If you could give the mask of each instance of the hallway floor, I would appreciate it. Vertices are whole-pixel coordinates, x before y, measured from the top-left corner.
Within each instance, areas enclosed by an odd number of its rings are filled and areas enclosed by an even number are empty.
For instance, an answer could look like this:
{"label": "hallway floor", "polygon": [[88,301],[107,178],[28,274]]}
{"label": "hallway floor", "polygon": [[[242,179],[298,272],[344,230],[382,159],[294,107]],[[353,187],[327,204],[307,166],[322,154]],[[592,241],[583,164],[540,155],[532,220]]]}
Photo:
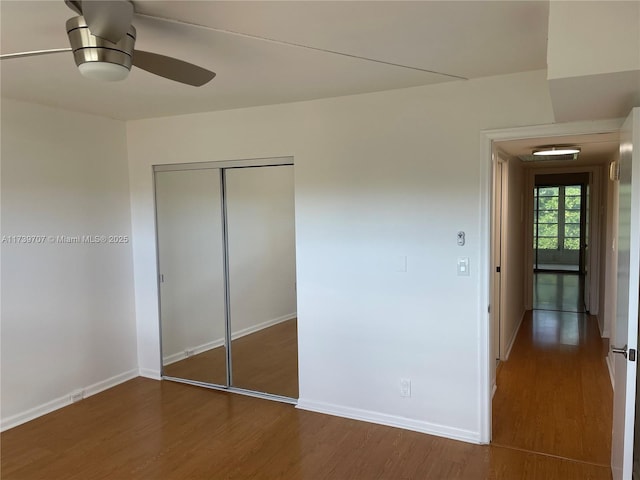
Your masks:
{"label": "hallway floor", "polygon": [[534,310],[555,310],[567,312],[584,312],[584,277],[576,273],[565,273],[540,272],[534,274],[534,287],[533,306]]}
{"label": "hallway floor", "polygon": [[574,274],[545,274],[534,281],[534,285],[539,287],[534,296],[537,309],[527,313],[519,331],[509,359],[500,365],[497,378],[497,389],[493,401],[493,444],[526,451],[540,453],[595,465],[609,466],[610,461],[612,414],[612,388],[605,360],[608,345],[600,336],[595,317],[579,311],[582,304],[578,276]]}

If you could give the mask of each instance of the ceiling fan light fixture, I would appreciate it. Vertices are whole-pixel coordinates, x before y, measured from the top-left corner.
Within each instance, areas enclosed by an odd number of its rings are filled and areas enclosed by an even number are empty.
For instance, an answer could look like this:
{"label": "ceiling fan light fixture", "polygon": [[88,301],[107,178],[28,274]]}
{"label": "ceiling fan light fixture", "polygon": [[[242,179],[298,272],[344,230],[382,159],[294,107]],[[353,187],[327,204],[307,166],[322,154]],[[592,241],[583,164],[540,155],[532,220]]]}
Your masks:
{"label": "ceiling fan light fixture", "polygon": [[575,155],[579,154],[581,150],[579,147],[565,145],[559,146],[547,146],[538,148],[533,150],[532,154],[536,156],[550,156]]}
{"label": "ceiling fan light fixture", "polygon": [[[65,0],[66,5],[80,15],[67,20],[66,28],[71,48],[28,51],[14,53],[0,54],[0,60],[35,56],[72,51],[75,63],[83,77],[107,81],[116,81],[125,79],[133,66],[157,76],[186,85],[197,87],[203,86],[216,76],[215,72],[199,66],[173,57],[135,49],[136,31],[131,22],[135,12],[131,0],[90,1],[86,0]],[[84,14],[90,19],[90,23],[86,20]]]}
{"label": "ceiling fan light fixture", "polygon": [[134,50],[136,35],[135,27],[130,26],[128,32],[116,44],[95,36],[90,32],[84,17],[79,16],[67,20],[67,31],[75,62],[83,76],[88,78],[106,81],[117,81],[125,79],[128,75],[132,64],[132,54]]}
{"label": "ceiling fan light fixture", "polygon": [[94,61],[79,64],[78,68],[82,76],[95,80],[108,81],[117,81],[124,80],[128,75],[130,70],[122,65],[108,62]]}

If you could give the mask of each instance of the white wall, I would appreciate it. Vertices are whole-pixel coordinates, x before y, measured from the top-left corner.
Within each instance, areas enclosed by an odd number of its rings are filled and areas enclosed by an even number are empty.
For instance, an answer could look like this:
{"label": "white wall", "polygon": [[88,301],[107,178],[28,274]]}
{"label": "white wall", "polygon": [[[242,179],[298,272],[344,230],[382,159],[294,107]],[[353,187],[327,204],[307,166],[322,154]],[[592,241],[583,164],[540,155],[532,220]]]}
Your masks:
{"label": "white wall", "polygon": [[[157,297],[151,164],[291,156],[295,157],[295,187],[300,396],[299,406],[478,442],[480,423],[480,374],[484,360],[479,353],[480,324],[486,321],[486,299],[479,298],[482,279],[487,273],[478,271],[481,212],[481,172],[491,167],[480,154],[480,131],[484,129],[548,123],[553,119],[544,71],[291,104],[128,122],[127,129],[131,188],[139,362],[144,372],[156,375],[160,362],[157,322]],[[456,257],[470,257],[471,276],[456,276]],[[412,398],[400,397],[399,378],[412,379]],[[456,245],[456,232],[466,230],[466,247]]]}
{"label": "white wall", "polygon": [[551,0],[549,11],[549,20],[547,58],[549,86],[556,121],[563,122],[609,118],[624,118],[632,107],[640,105],[640,1],[579,1]]}
{"label": "white wall", "polygon": [[73,390],[85,388],[89,395],[137,374],[131,243],[61,244],[48,236],[105,235],[131,236],[125,128],[122,122],[4,99],[2,103],[2,235],[40,235],[45,237],[40,244],[2,243],[2,332],[1,345],[2,427],[7,428],[69,403],[69,395]]}
{"label": "white wall", "polygon": [[636,1],[577,1],[551,0],[550,5],[547,59],[549,79],[640,70],[640,3]]}
{"label": "white wall", "polygon": [[526,203],[524,170],[519,159],[512,158],[504,165],[508,170],[508,179],[507,188],[505,192],[506,200],[503,214],[505,222],[504,260],[502,269],[503,295],[502,303],[503,307],[501,318],[501,339],[503,343],[501,350],[506,361],[509,354],[525,312],[525,249],[530,243],[525,237],[525,213]]}
{"label": "white wall", "polygon": [[264,328],[282,320],[296,318],[296,283],[294,203],[294,166],[274,166],[269,167],[230,169],[226,171],[227,216],[228,230],[231,329],[234,334],[251,333],[257,329]]}

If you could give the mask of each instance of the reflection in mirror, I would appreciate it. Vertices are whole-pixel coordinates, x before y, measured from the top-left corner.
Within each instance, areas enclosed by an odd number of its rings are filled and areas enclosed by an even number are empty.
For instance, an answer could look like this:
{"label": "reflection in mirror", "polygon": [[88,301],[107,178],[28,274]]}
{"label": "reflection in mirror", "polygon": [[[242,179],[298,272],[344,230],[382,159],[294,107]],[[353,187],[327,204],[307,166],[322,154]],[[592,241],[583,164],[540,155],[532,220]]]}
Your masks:
{"label": "reflection in mirror", "polygon": [[230,318],[233,339],[231,350],[233,387],[294,398],[298,396],[296,294],[293,165],[263,167],[228,169],[225,174],[229,276]]}
{"label": "reflection in mirror", "polygon": [[219,385],[227,385],[225,334],[225,318],[222,216],[220,189],[220,171],[211,169],[201,170],[163,171],[155,173],[159,273],[160,277],[160,308],[163,375]]}

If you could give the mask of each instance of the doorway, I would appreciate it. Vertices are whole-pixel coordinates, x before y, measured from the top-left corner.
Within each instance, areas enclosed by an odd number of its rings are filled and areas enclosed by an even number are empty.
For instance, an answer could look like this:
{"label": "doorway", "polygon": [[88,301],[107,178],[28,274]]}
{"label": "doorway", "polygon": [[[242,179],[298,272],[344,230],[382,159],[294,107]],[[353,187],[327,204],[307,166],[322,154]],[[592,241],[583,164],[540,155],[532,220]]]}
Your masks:
{"label": "doorway", "polygon": [[[506,323],[522,310],[526,310],[523,318],[512,331],[507,355],[503,357],[496,376],[496,391],[493,401],[493,444],[503,447],[524,450],[537,454],[552,455],[575,461],[607,466],[611,449],[612,393],[605,361],[607,347],[600,334],[597,319],[586,311],[584,273],[589,270],[586,248],[587,230],[593,223],[586,220],[591,210],[588,205],[599,200],[589,196],[589,186],[598,175],[579,170],[584,167],[574,166],[563,172],[563,167],[528,164],[502,150],[503,161],[511,174],[519,174],[528,181],[507,178],[506,191],[510,191],[515,185],[523,185],[526,196],[524,225],[508,214],[504,216],[502,231],[507,232],[507,238],[500,238],[500,244],[507,245],[507,254],[517,247],[511,243],[517,238],[521,244],[519,252],[529,251],[530,264],[519,277],[513,274],[515,258],[508,259],[505,273],[510,276],[503,293],[509,298],[501,304],[508,305],[516,295],[514,282],[519,282],[521,289],[530,289],[531,305],[503,309],[502,320]],[[512,232],[526,226],[529,234],[522,237]],[[511,211],[514,205],[506,205],[502,210]],[[506,190],[504,185],[497,190]]]}
{"label": "doorway", "polygon": [[[596,215],[595,222],[606,222],[604,196],[591,202],[594,210],[589,210],[589,194],[594,193],[589,184],[600,182],[595,193],[602,195],[605,181],[608,176],[608,163],[617,150],[617,138],[611,138],[611,157],[602,156],[601,162],[594,161],[585,163],[586,168],[574,164],[568,167],[552,162],[544,164],[545,173],[559,174],[568,171],[574,174],[581,172],[597,172],[595,177],[571,182],[548,182],[544,185],[537,182],[536,175],[542,175],[540,165],[525,164],[525,178],[522,189],[529,193],[522,206],[523,215],[527,217],[524,227],[526,231],[524,237],[530,253],[524,255],[524,277],[530,278],[524,289],[528,297],[523,308],[526,313],[514,338],[513,351],[507,362],[501,362],[501,373],[505,372],[505,365],[520,363],[527,371],[517,373],[507,372],[513,378],[518,378],[523,381],[515,391],[522,396],[520,403],[529,413],[534,412],[537,404],[542,404],[544,399],[561,400],[559,384],[570,384],[577,378],[570,372],[565,372],[562,380],[555,379],[545,387],[543,381],[535,375],[563,362],[558,360],[569,351],[583,352],[594,345],[592,365],[601,370],[595,387],[585,387],[612,393],[609,377],[604,361],[607,350],[598,345],[602,344],[601,326],[597,320],[602,320],[603,302],[598,302],[601,297],[599,288],[593,288],[588,292],[593,294],[594,314],[600,314],[600,318],[586,316],[582,300],[573,295],[574,309],[563,306],[551,309],[549,305],[539,305],[534,312],[534,274],[558,274],[565,278],[572,276],[572,282],[561,282],[558,277],[546,287],[550,296],[552,291],[556,295],[564,289],[565,293],[572,289],[579,294],[584,285],[580,280],[582,275],[587,273],[596,260],[595,275],[590,281],[600,283],[600,277],[606,272],[607,258],[606,249],[597,249],[607,242],[604,238],[605,228],[595,228],[591,221]],[[583,452],[560,451],[554,452],[542,445],[540,436],[554,437],[553,429],[563,424],[561,431],[575,431],[577,418],[571,418],[572,426],[561,421],[544,420],[543,414],[564,409],[560,403],[554,402],[534,415],[537,421],[527,427],[523,419],[516,414],[508,423],[521,431],[538,432],[538,439],[535,433],[514,447],[554,455],[558,454],[580,461],[595,462],[606,466],[611,447],[599,448],[595,442],[589,448],[580,440],[566,444],[583,444]],[[611,424],[610,420],[599,425],[592,423],[586,426],[597,432],[591,437],[598,438],[610,432]],[[538,355],[534,350],[539,347],[548,354],[542,364],[533,364],[531,355]],[[501,437],[501,445],[506,438],[493,421],[493,441]],[[540,248],[554,250],[555,257],[545,262]],[[590,241],[588,231],[595,235],[596,252],[587,250]],[[555,357],[550,352],[550,344],[556,341],[560,357]],[[502,387],[498,378],[493,399],[499,398]],[[588,449],[604,451],[606,456],[590,456]],[[534,144],[545,136],[513,141],[527,142]],[[512,275],[511,280],[501,283],[514,288],[518,288]],[[595,412],[596,404],[589,406],[582,404],[582,408]],[[552,140],[542,139],[548,143],[566,140],[554,136]],[[494,315],[494,306],[500,309],[501,305],[492,302],[490,313]],[[503,149],[503,142],[491,144],[493,148]],[[597,405],[611,404],[609,400],[601,398]],[[520,210],[520,205],[511,203],[507,208]],[[605,413],[599,413],[599,419],[611,418]],[[497,265],[491,263],[491,273],[493,277]],[[507,232],[514,228],[507,225],[500,230]],[[533,208],[541,203],[547,203],[546,208]],[[546,425],[551,429],[545,433],[539,430]],[[581,391],[577,384],[573,382],[574,391]],[[543,197],[556,197],[545,202]],[[509,148],[502,151],[509,157]],[[493,193],[499,186],[494,182]],[[491,242],[490,252],[496,244]],[[584,371],[584,367],[577,367],[578,371]],[[609,140],[601,136],[598,140]],[[565,143],[577,141],[573,138]],[[488,298],[495,299],[492,293]],[[545,246],[545,237],[549,238]],[[526,350],[518,353],[522,347]],[[557,303],[557,295],[553,301]]]}

